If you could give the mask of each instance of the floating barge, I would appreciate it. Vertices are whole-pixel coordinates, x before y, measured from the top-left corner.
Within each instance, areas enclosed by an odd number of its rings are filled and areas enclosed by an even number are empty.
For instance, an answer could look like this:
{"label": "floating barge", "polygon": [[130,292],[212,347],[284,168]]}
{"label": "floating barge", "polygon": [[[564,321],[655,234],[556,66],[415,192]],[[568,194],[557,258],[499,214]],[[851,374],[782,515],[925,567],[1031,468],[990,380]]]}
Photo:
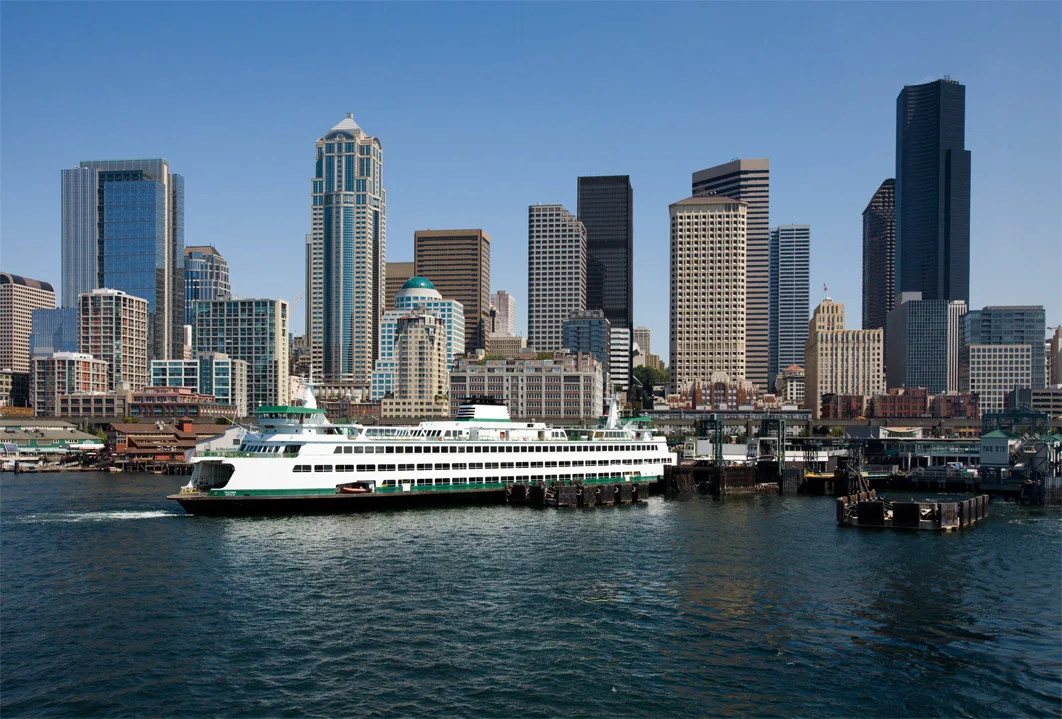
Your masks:
{"label": "floating barge", "polygon": [[534,483],[520,482],[508,484],[505,489],[505,503],[512,505],[524,505],[546,507],[575,507],[586,508],[639,503],[645,501],[650,492],[650,486],[648,482],[625,481],[605,484],[566,483],[553,482],[547,483]]}
{"label": "floating barge", "polygon": [[983,495],[963,500],[919,501],[892,501],[878,497],[874,490],[836,498],[837,523],[842,526],[947,531],[966,528],[988,516],[989,495]]}

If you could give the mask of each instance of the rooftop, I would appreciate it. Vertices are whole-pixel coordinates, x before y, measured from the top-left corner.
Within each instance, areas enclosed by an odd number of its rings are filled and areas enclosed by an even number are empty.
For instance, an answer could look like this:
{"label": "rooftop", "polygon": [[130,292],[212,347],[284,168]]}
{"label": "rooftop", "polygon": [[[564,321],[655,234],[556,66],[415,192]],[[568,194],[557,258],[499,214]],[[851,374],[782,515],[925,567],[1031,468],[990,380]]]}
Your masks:
{"label": "rooftop", "polygon": [[54,293],[54,287],[49,283],[20,276],[5,272],[0,272],[0,285],[8,284],[17,285],[40,289]]}
{"label": "rooftop", "polygon": [[719,195],[711,195],[699,197],[689,197],[671,204],[670,207],[690,205],[715,205],[736,204],[747,205],[748,203],[742,200],[727,197]]}
{"label": "rooftop", "polygon": [[412,277],[404,283],[401,289],[435,289],[431,281],[424,277],[418,276]]}

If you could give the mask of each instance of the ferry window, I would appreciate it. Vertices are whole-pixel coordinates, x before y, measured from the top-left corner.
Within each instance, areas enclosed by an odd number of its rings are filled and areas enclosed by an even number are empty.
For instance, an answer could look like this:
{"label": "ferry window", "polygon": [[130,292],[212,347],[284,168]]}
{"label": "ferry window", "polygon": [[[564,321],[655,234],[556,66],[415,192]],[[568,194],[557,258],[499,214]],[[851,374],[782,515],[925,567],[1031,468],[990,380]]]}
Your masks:
{"label": "ferry window", "polygon": [[314,465],[314,472],[331,472],[333,467],[329,465]]}
{"label": "ferry window", "polygon": [[464,470],[468,468],[468,465],[465,463],[453,463],[452,465],[452,469],[455,470]]}
{"label": "ferry window", "polygon": [[390,472],[396,471],[396,465],[392,464],[382,464],[377,467],[378,471],[392,471]]}
{"label": "ferry window", "polygon": [[450,478],[438,478],[434,480],[435,485],[450,485]]}
{"label": "ferry window", "polygon": [[431,484],[432,480],[430,479],[422,479],[424,478],[416,480],[416,484],[419,485],[426,485]]}
{"label": "ferry window", "polygon": [[469,463],[468,468],[471,470],[479,470],[483,469],[483,463]]}
{"label": "ferry window", "polygon": [[363,447],[357,446],[358,447],[353,447],[351,448],[353,452],[359,454],[363,453]]}
{"label": "ferry window", "polygon": [[395,449],[393,446],[388,446],[384,448],[386,453],[394,453]]}
{"label": "ferry window", "polygon": [[294,465],[292,471],[300,473],[305,472],[310,472],[310,465]]}
{"label": "ferry window", "polygon": [[531,462],[530,465],[531,468],[541,468],[543,467],[543,463],[541,462]]}
{"label": "ferry window", "polygon": [[343,447],[343,449],[344,453],[349,454],[353,452],[353,447],[349,446],[345,446],[347,447]]}
{"label": "ferry window", "polygon": [[396,481],[394,480],[385,480],[383,483],[384,486],[392,487],[396,486]]}
{"label": "ferry window", "polygon": [[514,463],[512,462],[503,462],[499,464],[501,464],[501,468],[506,469],[510,469],[514,468]]}
{"label": "ferry window", "polygon": [[343,447],[339,446],[337,446],[334,450],[334,454],[339,454],[343,453]]}
{"label": "ferry window", "polygon": [[414,471],[414,464],[399,464],[397,470],[398,471]]}
{"label": "ferry window", "polygon": [[523,468],[525,469],[529,467],[529,463],[527,462],[516,462],[516,468]]}
{"label": "ferry window", "polygon": [[437,463],[434,467],[435,470],[449,470],[451,466],[447,463]]}
{"label": "ferry window", "polygon": [[430,464],[417,464],[417,470],[420,471],[428,471],[432,470],[432,465]]}
{"label": "ferry window", "polygon": [[375,471],[376,465],[360,464],[356,466],[358,472],[370,472]]}

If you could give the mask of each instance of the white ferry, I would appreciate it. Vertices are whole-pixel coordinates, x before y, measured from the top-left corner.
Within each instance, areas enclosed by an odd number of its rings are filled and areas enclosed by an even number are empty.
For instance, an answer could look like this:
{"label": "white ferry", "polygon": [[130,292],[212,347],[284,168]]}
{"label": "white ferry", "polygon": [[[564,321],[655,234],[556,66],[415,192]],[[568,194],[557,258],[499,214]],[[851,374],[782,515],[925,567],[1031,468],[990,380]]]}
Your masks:
{"label": "white ferry", "polygon": [[331,423],[316,405],[311,390],[302,406],[261,407],[256,413],[260,431],[248,433],[237,450],[225,452],[198,452],[189,460],[195,465],[190,482],[171,498],[192,514],[241,514],[263,512],[340,511],[425,504],[502,503],[506,485],[518,482],[605,484],[655,481],[663,476],[664,466],[676,463],[663,437],[654,436],[646,418],[619,421],[614,402],[602,428],[577,430],[553,428],[543,423],[512,421],[506,406],[485,401],[462,405],[453,421],[423,421],[418,426],[395,427]]}

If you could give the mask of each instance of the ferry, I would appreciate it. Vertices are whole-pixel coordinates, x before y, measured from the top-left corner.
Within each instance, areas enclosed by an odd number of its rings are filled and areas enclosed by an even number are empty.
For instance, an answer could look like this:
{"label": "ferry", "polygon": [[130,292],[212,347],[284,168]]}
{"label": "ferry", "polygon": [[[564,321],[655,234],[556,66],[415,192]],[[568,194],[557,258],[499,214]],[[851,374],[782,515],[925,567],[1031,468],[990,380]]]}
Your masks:
{"label": "ferry", "polygon": [[369,426],[332,423],[316,405],[311,388],[307,389],[302,406],[265,406],[256,411],[258,432],[248,432],[236,450],[195,452],[189,461],[194,465],[190,482],[171,498],[187,512],[196,515],[333,512],[443,504],[503,503],[506,486],[515,483],[581,483],[585,485],[656,481],[663,476],[665,466],[676,464],[663,436],[654,436],[646,418],[619,420],[614,400],[603,427],[578,430],[554,428],[544,423],[513,421],[505,405],[481,398],[462,405],[452,420],[423,421],[417,426]]}

